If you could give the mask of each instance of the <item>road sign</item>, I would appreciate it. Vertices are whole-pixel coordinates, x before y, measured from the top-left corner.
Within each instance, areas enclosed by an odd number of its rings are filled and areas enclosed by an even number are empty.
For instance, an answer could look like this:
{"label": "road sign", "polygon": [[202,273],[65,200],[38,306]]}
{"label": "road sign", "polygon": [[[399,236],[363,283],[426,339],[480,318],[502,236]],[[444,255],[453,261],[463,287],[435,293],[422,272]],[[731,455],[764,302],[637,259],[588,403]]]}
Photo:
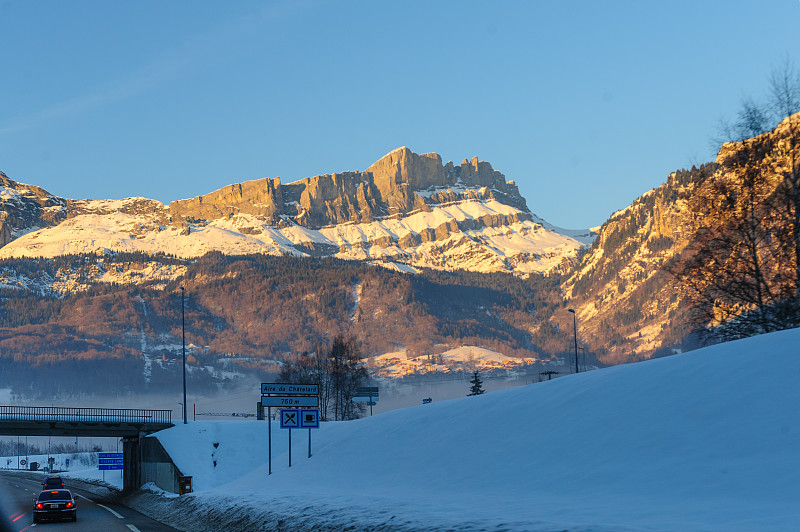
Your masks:
{"label": "road sign", "polygon": [[319,391],[319,386],[315,384],[297,384],[275,383],[261,383],[261,391],[262,395],[269,394],[294,395],[318,395]]}
{"label": "road sign", "polygon": [[115,453],[98,453],[98,469],[103,471],[108,470],[119,470],[123,469],[124,459],[124,453],[113,452]]}
{"label": "road sign", "polygon": [[20,462],[20,463],[21,466],[25,466],[27,463],[28,462],[24,459],[23,458]]}
{"label": "road sign", "polygon": [[301,409],[300,412],[300,428],[319,428],[319,409]]}
{"label": "road sign", "polygon": [[319,399],[315,396],[262,396],[261,403],[263,407],[282,407],[286,408],[291,407],[319,407]]}
{"label": "road sign", "polygon": [[352,398],[354,402],[375,402],[379,400],[379,395],[376,393],[372,395],[357,395]]}
{"label": "road sign", "polygon": [[[261,383],[261,407],[271,408],[276,407],[295,407],[291,410],[281,409],[281,428],[300,428],[300,412],[296,407],[319,407],[319,386],[314,384],[265,383]],[[268,474],[271,474],[272,466],[271,456],[272,452],[271,422],[268,422]],[[291,429],[289,431],[289,467],[291,467]],[[309,457],[311,453],[310,442],[310,429],[309,432]]]}
{"label": "road sign", "polygon": [[280,427],[285,429],[300,428],[300,411],[296,409],[281,409],[280,412],[281,422]]}
{"label": "road sign", "polygon": [[378,401],[379,397],[379,390],[377,386],[373,387],[358,387],[352,399],[353,401],[358,402],[374,402]]}

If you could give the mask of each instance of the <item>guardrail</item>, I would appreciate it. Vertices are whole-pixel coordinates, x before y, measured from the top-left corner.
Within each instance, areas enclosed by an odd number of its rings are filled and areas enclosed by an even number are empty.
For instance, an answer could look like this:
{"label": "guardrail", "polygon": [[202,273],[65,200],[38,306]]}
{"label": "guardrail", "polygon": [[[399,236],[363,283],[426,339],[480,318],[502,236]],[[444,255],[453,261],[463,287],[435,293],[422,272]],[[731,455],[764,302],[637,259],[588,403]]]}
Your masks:
{"label": "guardrail", "polygon": [[0,406],[0,421],[36,421],[49,422],[56,421],[102,423],[135,423],[158,424],[171,424],[172,410],[119,409],[91,408],[17,406],[16,406]]}

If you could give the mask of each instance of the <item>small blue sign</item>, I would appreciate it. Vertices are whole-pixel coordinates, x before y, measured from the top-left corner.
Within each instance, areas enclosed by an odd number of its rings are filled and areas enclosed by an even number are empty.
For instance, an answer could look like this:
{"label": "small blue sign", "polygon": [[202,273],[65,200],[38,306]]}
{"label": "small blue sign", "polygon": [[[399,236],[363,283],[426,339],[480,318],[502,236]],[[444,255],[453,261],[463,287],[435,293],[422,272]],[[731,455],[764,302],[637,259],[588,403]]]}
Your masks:
{"label": "small blue sign", "polygon": [[102,464],[98,466],[99,471],[100,470],[122,470],[124,465],[120,464]]}
{"label": "small blue sign", "polygon": [[300,411],[295,409],[281,409],[280,412],[281,423],[280,424],[280,428],[285,429],[300,428]]}
{"label": "small blue sign", "polygon": [[99,464],[104,465],[121,464],[125,463],[123,459],[99,459]]}
{"label": "small blue sign", "polygon": [[122,459],[123,457],[123,453],[116,452],[114,453],[98,453],[98,458],[101,459]]}
{"label": "small blue sign", "polygon": [[307,428],[309,429],[314,428],[319,429],[319,409],[301,409],[300,412],[300,428]]}

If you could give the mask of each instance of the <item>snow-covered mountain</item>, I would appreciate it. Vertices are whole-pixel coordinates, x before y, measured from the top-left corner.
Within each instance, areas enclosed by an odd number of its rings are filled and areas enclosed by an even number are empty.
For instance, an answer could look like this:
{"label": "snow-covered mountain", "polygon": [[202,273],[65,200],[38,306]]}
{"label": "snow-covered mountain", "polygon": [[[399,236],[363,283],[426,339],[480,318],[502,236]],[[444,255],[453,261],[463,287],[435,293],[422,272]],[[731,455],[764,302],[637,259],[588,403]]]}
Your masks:
{"label": "snow-covered mountain", "polygon": [[[392,151],[365,171],[318,176],[283,185],[280,178],[255,180],[232,185],[200,197],[172,202],[169,206],[143,198],[116,200],[70,200],[49,195],[45,191],[14,182],[3,176],[3,215],[0,230],[9,237],[0,251],[0,258],[51,257],[73,254],[116,252],[164,253],[184,258],[195,258],[213,250],[232,255],[253,253],[327,256],[399,265],[407,269],[422,267],[522,274],[551,271],[565,267],[594,238],[592,231],[565,231],[548,224],[530,212],[514,183],[479,159],[443,165],[438,154],[415,154],[405,147]],[[30,213],[25,217],[16,216],[11,208]]]}

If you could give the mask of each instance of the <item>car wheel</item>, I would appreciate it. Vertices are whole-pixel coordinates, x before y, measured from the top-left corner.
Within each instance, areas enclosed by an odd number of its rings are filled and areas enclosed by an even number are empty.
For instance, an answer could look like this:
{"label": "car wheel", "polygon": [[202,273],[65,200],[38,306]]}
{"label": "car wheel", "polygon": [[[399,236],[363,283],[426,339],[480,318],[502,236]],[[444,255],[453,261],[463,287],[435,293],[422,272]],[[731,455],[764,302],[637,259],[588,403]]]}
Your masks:
{"label": "car wheel", "polygon": [[33,519],[33,523],[38,525],[39,521],[38,517],[34,514]]}
{"label": "car wheel", "polygon": [[70,519],[74,522],[78,521],[77,520],[77,516],[76,513],[72,515],[72,519]]}

